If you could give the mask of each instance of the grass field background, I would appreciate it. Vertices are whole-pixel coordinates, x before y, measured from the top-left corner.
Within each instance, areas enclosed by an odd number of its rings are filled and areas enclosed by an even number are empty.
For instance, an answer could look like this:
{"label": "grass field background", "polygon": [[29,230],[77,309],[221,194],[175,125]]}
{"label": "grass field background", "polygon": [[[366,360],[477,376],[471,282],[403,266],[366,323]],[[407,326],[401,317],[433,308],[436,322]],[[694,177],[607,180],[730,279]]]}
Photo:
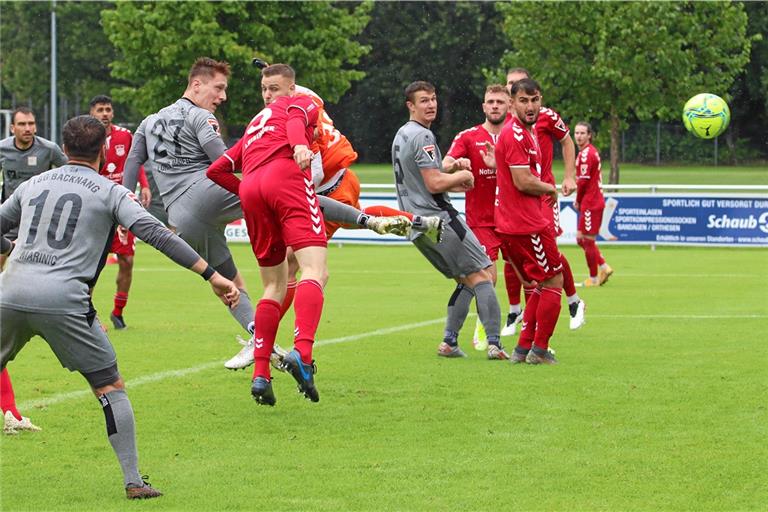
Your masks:
{"label": "grass field background", "polygon": [[[472,317],[460,339],[470,358],[449,361],[436,357],[447,299],[453,287],[411,247],[333,246],[329,251],[330,280],[316,349],[319,404],[301,399],[290,376],[275,376],[276,408],[257,407],[249,393],[250,372],[227,372],[221,364],[240,348],[233,340],[238,328],[198,276],[179,268],[147,246],[140,246],[124,332],[109,330],[136,414],[141,469],[166,496],[143,503],[126,503],[119,468],[106,438],[102,409],[80,376],[63,371],[43,340],[33,340],[9,366],[22,412],[45,430],[2,438],[1,510],[325,510],[764,510],[768,501],[767,395],[768,331],[768,251],[759,249],[607,247],[603,252],[617,273],[605,287],[579,290],[587,305],[587,325],[569,332],[565,308],[552,341],[562,364],[552,367],[512,366],[470,350]],[[257,267],[247,245],[235,245],[234,254],[255,298],[259,295]],[[97,287],[95,301],[103,319],[109,315],[116,267],[108,266]],[[585,277],[584,257],[578,247],[564,247],[579,280]],[[289,346],[293,319],[288,313],[278,340]]]}

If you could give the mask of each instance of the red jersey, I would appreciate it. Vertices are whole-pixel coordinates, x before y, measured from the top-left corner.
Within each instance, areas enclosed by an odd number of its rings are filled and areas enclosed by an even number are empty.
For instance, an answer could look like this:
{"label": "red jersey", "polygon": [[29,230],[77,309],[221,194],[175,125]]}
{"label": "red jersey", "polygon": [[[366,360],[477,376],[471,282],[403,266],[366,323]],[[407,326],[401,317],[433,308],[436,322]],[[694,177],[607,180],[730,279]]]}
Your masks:
{"label": "red jersey", "polygon": [[308,96],[285,96],[279,98],[256,115],[249,124],[243,137],[208,168],[207,177],[227,190],[235,194],[239,194],[240,181],[233,173],[240,168],[244,177],[273,160],[281,158],[293,159],[294,152],[289,142],[287,125],[290,120],[299,119],[304,127],[305,144],[309,147],[314,138],[314,130],[317,124],[319,109]]}
{"label": "red jersey", "polygon": [[485,150],[486,142],[496,145],[499,136],[490,134],[481,124],[461,132],[455,137],[447,155],[455,159],[462,158],[468,158],[471,163],[471,171],[475,178],[474,188],[466,192],[466,222],[471,227],[494,227],[494,207],[496,187],[496,169],[489,168],[484,162],[479,150]]}
{"label": "red jersey", "polygon": [[592,144],[588,144],[585,148],[577,153],[576,164],[577,189],[576,196],[576,200],[579,204],[581,209],[599,209],[604,208],[605,204],[604,197],[601,190],[602,181],[600,156],[597,150]]}
{"label": "red jersey", "polygon": [[[554,146],[552,138],[561,141],[564,137],[569,135],[569,128],[556,111],[546,107],[541,107],[535,127],[535,131],[540,146],[542,173],[542,180],[553,185],[557,185],[552,171],[552,167]],[[506,120],[507,123],[512,119],[512,114],[508,113]]]}
{"label": "red jersey", "polygon": [[527,194],[520,191],[514,184],[510,168],[515,167],[526,166],[534,177],[541,179],[540,149],[536,137],[531,134],[517,118],[513,116],[512,121],[504,126],[495,149],[495,155],[497,166],[497,182],[495,220],[496,232],[515,235],[538,233],[548,226],[548,221],[542,213],[543,204],[539,196]]}
{"label": "red jersey", "polygon": [[[117,184],[122,184],[124,168],[132,143],[132,135],[129,130],[113,124],[106,138],[105,145],[106,159],[99,173]],[[142,165],[140,168],[138,180],[141,188],[148,188],[148,184],[145,172]]]}

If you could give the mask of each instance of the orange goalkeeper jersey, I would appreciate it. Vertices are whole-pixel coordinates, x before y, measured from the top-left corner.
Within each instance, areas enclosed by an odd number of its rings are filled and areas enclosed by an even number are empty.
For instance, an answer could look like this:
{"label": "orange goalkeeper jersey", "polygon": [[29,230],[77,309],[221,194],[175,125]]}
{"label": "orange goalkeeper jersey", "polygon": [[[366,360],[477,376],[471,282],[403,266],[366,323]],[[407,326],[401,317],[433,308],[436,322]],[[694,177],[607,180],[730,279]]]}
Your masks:
{"label": "orange goalkeeper jersey", "polygon": [[305,87],[296,85],[296,94],[309,96],[319,109],[318,136],[311,148],[314,153],[320,152],[322,159],[324,176],[321,185],[331,179],[342,169],[347,168],[357,160],[358,155],[347,138],[335,128],[333,121],[324,109],[324,102],[315,92]]}

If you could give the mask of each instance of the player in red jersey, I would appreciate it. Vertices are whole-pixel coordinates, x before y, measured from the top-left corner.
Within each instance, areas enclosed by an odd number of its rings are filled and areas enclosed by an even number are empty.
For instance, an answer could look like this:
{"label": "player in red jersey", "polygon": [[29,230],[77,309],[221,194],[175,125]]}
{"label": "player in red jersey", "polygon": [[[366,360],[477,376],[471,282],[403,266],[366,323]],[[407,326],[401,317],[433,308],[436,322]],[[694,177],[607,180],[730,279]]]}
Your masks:
{"label": "player in red jersey", "polygon": [[596,244],[596,238],[601,226],[605,202],[601,189],[602,180],[600,155],[592,143],[593,132],[590,124],[582,121],[576,124],[574,135],[580,151],[576,159],[577,177],[577,193],[574,207],[579,213],[577,233],[577,242],[584,250],[590,277],[585,280],[584,285],[588,287],[601,285],[605,283],[613,272],[612,268],[607,264]]}
{"label": "player in red jersey", "polygon": [[[509,93],[503,85],[495,84],[487,87],[484,95],[483,108],[485,119],[483,123],[463,131],[456,135],[442,163],[444,168],[452,168],[457,160],[467,160],[474,179],[474,188],[466,192],[466,202],[465,211],[467,224],[476,236],[488,256],[494,264],[488,269],[495,287],[497,279],[496,263],[501,246],[501,242],[494,229],[494,205],[496,190],[496,166],[493,150],[506,119],[509,107]],[[482,324],[478,318],[473,337],[473,344],[477,350],[487,350],[486,336]]]}
{"label": "player in red jersey", "polygon": [[[313,155],[310,146],[316,135],[319,110],[308,96],[283,96],[268,105],[250,122],[242,139],[211,165],[208,175],[222,177],[215,171],[222,168],[243,169],[242,183],[232,174],[223,173],[224,179],[215,180],[222,186],[239,195],[254,254],[258,261],[265,291],[255,310],[254,354],[255,364],[251,392],[257,403],[274,406],[276,399],[272,389],[269,362],[282,313],[281,307],[287,292],[288,273],[287,248],[292,248],[301,269],[301,279],[296,288],[294,310],[296,314],[294,348],[284,359],[284,365],[296,380],[302,393],[315,403],[320,399],[314,383],[314,366],[312,348],[323,305],[323,290],[328,278],[326,259],[327,246],[322,213],[311,177],[310,164]],[[278,74],[295,81],[295,73],[289,65],[275,63],[262,71],[263,75]]]}
{"label": "player in red jersey", "polygon": [[[123,171],[132,143],[132,135],[130,131],[112,123],[114,115],[111,97],[103,95],[94,97],[90,102],[90,115],[97,118],[105,127],[107,131],[105,150],[106,158],[99,173],[116,183],[123,185]],[[116,255],[118,266],[116,285],[117,289],[114,298],[114,306],[110,316],[111,321],[116,329],[123,329],[127,327],[123,317],[123,310],[127,304],[132,280],[133,263],[135,251],[135,235],[119,226],[109,251]],[[140,192],[142,206],[147,207],[151,201],[151,194],[148,181],[142,166],[139,174]]]}
{"label": "player in red jersey", "polygon": [[34,425],[29,418],[21,415],[16,406],[15,397],[9,374],[6,367],[0,373],[0,408],[2,411],[4,424],[3,429],[3,433],[7,435],[16,435],[20,430],[33,431],[39,431],[43,429]]}
{"label": "player in red jersey", "polygon": [[[566,123],[562,119],[557,112],[543,106],[534,129],[540,145],[542,170],[542,180],[553,185],[557,184],[552,170],[553,152],[553,140],[558,140],[562,148],[564,167],[564,176],[562,184],[562,193],[567,196],[576,191],[575,166],[570,164],[575,156],[575,146]],[[577,329],[585,323],[585,304],[577,294],[573,275],[567,259],[562,253],[564,288],[569,309],[570,329]],[[505,276],[510,304],[510,309],[503,335],[513,335],[515,331],[515,323],[521,321],[520,304],[520,284],[516,280],[516,275],[509,265],[505,265]],[[553,225],[557,236],[563,233],[559,221],[559,202],[547,206],[545,213]],[[507,85],[508,89],[517,81],[524,78],[530,78],[528,71],[522,68],[514,68],[507,73]],[[527,299],[533,289],[524,287]]]}
{"label": "player in red jersey", "polygon": [[511,360],[516,363],[527,362],[534,364],[553,364],[557,361],[548,349],[549,340],[555,328],[560,310],[563,281],[561,256],[557,247],[555,229],[545,210],[544,200],[555,203],[558,199],[557,187],[542,180],[541,154],[535,128],[541,107],[541,88],[534,80],[527,78],[515,82],[511,88],[513,116],[503,129],[495,149],[497,168],[497,187],[495,218],[496,230],[502,241],[502,252],[506,261],[510,261],[525,282],[535,286],[525,308],[519,339]]}

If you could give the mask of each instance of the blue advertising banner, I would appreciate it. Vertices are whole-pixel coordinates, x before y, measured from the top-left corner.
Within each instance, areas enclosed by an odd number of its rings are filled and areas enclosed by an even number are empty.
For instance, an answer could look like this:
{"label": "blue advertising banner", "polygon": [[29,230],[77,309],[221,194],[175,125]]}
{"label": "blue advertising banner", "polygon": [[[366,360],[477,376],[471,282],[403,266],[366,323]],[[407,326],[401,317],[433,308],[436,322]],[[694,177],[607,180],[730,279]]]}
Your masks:
{"label": "blue advertising banner", "polygon": [[[687,194],[618,193],[606,195],[606,205],[598,238],[601,243],[675,245],[702,245],[768,247],[768,196],[736,194]],[[394,244],[407,243],[403,238],[391,235],[379,236],[367,230],[340,229],[335,235],[331,242],[344,243]],[[560,222],[564,233],[558,239],[558,244],[575,244],[578,214],[573,208],[573,197],[560,198]],[[361,206],[383,205],[398,208],[395,193],[364,193],[360,197]],[[236,222],[228,226],[226,234],[229,241],[248,241],[244,222]],[[463,195],[456,195],[452,197],[453,206],[463,215],[465,204]]]}

